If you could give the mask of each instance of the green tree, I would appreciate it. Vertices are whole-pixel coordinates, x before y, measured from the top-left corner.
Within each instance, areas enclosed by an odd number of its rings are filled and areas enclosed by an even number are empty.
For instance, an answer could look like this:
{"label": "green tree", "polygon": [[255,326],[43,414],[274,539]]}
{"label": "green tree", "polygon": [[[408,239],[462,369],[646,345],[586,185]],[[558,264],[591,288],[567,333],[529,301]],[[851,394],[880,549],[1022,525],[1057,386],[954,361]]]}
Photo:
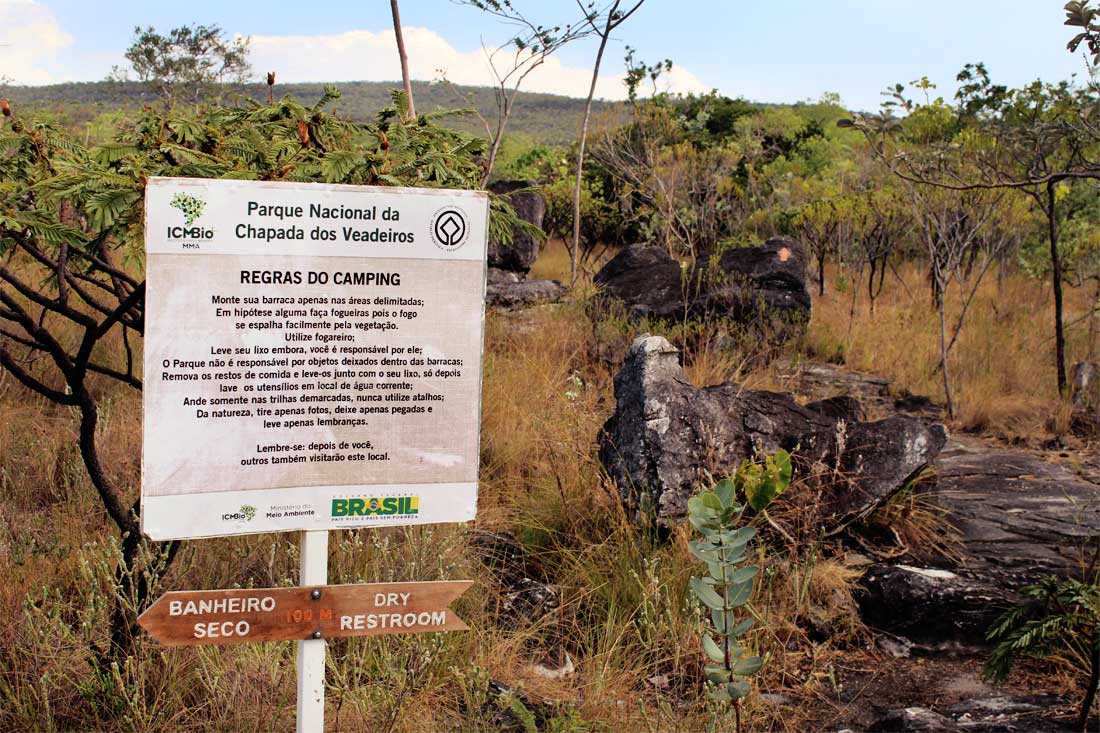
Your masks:
{"label": "green tree", "polygon": [[573,193],[573,229],[570,248],[570,287],[575,284],[577,273],[577,265],[581,242],[581,201],[584,158],[593,99],[605,49],[612,33],[640,8],[645,0],[638,0],[628,8],[619,0],[614,0],[610,4],[600,10],[594,10],[594,3],[589,3],[586,9],[586,20],[592,31],[599,37],[600,41],[594,62],[591,82],[585,104],[576,158],[576,169]]}
{"label": "green tree", "polygon": [[403,88],[407,100],[409,117],[415,121],[416,115],[406,52],[398,4],[398,0],[391,0],[391,12],[402,77]]}
{"label": "green tree", "polygon": [[1015,90],[992,84],[982,64],[970,64],[957,76],[961,84],[954,108],[938,99],[921,104],[904,98],[902,84],[893,89],[894,105],[909,112],[904,120],[894,117],[889,106],[880,116],[861,116],[838,124],[860,127],[867,135],[873,149],[895,174],[910,184],[936,187],[958,193],[995,190],[1014,191],[1027,196],[1045,217],[1055,315],[1055,355],[1058,390],[1063,393],[1067,387],[1063,288],[1064,277],[1059,239],[1060,208],[1057,193],[1059,184],[1071,180],[1100,178],[1100,161],[1097,157],[1100,129],[1092,130],[1088,122],[1100,100],[1087,89],[1076,88],[1065,82],[1051,85],[1037,81]]}
{"label": "green tree", "polygon": [[[218,25],[192,25],[174,28],[163,36],[152,27],[134,29],[134,38],[125,55],[138,79],[151,85],[169,105],[178,102],[195,103],[219,91],[223,84],[243,84],[252,72],[248,59],[250,39],[238,37],[234,39],[227,38]],[[126,71],[116,66],[111,76],[119,80],[126,80]]]}
{"label": "green tree", "polygon": [[[542,25],[515,7],[510,0],[456,0],[460,4],[469,5],[495,18],[516,29],[516,33],[504,44],[492,50],[486,49],[486,55],[494,81],[494,98],[497,114],[493,122],[477,112],[484,126],[489,142],[486,164],[482,178],[482,188],[489,182],[521,86],[528,76],[564,46],[591,34],[588,18],[593,11],[582,6],[583,15],[577,21],[563,25]],[[468,102],[468,97],[459,93]]]}

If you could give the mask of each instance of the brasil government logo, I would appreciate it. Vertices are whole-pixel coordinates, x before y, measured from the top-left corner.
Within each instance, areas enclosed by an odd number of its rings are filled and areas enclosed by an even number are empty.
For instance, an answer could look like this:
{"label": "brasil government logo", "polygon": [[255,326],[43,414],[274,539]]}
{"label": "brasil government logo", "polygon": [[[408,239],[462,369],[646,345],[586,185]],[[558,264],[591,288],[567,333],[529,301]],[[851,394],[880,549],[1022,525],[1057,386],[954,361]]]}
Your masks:
{"label": "brasil government logo", "polygon": [[432,239],[437,246],[446,251],[454,251],[461,247],[467,241],[469,234],[469,226],[465,212],[456,207],[450,206],[439,209],[433,216],[430,227],[430,232]]}
{"label": "brasil government logo", "polygon": [[332,500],[331,513],[332,517],[401,516],[409,516],[418,514],[419,500],[417,496],[403,496],[401,497],[369,498],[338,498]]}

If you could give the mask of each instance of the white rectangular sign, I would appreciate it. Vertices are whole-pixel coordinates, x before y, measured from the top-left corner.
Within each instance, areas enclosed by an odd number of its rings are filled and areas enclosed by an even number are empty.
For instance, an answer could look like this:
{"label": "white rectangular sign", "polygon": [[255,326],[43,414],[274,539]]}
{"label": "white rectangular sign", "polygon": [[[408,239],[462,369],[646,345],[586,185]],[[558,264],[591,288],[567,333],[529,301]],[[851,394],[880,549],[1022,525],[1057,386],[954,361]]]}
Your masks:
{"label": "white rectangular sign", "polygon": [[476,510],[488,204],[486,193],[469,191],[194,179],[151,178],[146,189],[146,287],[141,528],[154,539],[187,538],[262,532],[468,521]]}

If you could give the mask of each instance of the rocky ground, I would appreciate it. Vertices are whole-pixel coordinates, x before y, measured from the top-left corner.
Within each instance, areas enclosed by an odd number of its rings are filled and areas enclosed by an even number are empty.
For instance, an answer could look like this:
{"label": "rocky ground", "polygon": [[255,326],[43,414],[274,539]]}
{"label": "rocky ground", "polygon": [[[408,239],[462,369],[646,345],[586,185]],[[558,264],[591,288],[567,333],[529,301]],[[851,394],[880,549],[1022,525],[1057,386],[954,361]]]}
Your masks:
{"label": "rocky ground", "polygon": [[[1055,449],[1011,447],[983,435],[951,435],[934,463],[937,476],[936,499],[947,509],[960,541],[957,556],[918,563],[908,558],[871,565],[864,577],[861,609],[865,622],[878,632],[873,661],[842,672],[830,717],[821,721],[823,729],[839,731],[973,731],[1033,733],[1069,730],[1077,700],[1064,697],[1065,690],[1043,689],[1043,681],[993,687],[981,679],[983,630],[1014,597],[1014,589],[1050,573],[1073,574],[1090,562],[1100,531],[1100,464],[1095,451],[1080,443]],[[939,409],[927,399],[893,393],[887,380],[820,364],[784,365],[792,389],[804,399],[818,400],[840,394],[855,396],[873,418],[900,412],[935,418]],[[1100,731],[1100,719],[1089,730]]]}
{"label": "rocky ground", "polygon": [[[684,377],[679,351],[663,338],[644,336],[629,345],[594,343],[594,353],[615,352],[603,360],[617,367],[614,409],[599,436],[601,461],[630,516],[663,531],[683,521],[686,502],[707,475],[717,475],[756,453],[795,448],[796,469],[818,498],[810,506],[794,505],[819,532],[860,542],[858,524],[918,483],[921,495],[945,520],[934,548],[911,547],[898,535],[895,552],[877,552],[873,540],[853,549],[863,570],[858,597],[860,615],[874,635],[867,647],[841,652],[826,689],[810,701],[765,694],[768,705],[792,706],[792,717],[812,719],[812,731],[972,731],[978,733],[1041,733],[1068,730],[1081,694],[1070,685],[1020,670],[998,687],[983,681],[981,667],[989,652],[984,635],[992,622],[1018,600],[1018,589],[1051,574],[1077,578],[1100,559],[1100,452],[1080,438],[1063,438],[1037,445],[1007,444],[991,436],[948,433],[941,408],[926,397],[900,392],[882,378],[829,364],[794,362],[778,363],[782,392],[749,390],[730,382],[697,389]],[[603,297],[621,303],[629,317],[652,322],[719,315],[737,331],[765,321],[757,340],[779,344],[799,332],[812,311],[804,276],[805,254],[796,242],[776,239],[761,247],[740,248],[696,271],[686,273],[665,252],[649,247],[626,247],[595,276]],[[552,282],[528,283],[522,274],[495,273],[497,307],[513,308],[560,298],[562,289]],[[1074,416],[1090,425],[1099,398],[1094,368],[1074,371]],[[516,583],[516,602],[557,603],[551,589],[537,587]],[[1088,730],[1100,731],[1100,718]]]}

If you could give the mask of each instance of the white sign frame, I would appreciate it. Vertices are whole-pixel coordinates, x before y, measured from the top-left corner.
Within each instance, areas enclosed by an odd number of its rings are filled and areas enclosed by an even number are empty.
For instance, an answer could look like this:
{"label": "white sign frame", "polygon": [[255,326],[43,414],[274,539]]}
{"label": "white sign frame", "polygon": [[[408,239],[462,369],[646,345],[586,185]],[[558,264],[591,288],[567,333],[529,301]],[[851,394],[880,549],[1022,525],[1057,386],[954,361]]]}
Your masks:
{"label": "white sign frame", "polygon": [[[150,178],[146,190],[146,302],[141,521],[143,533],[157,540],[223,536],[278,531],[303,531],[469,521],[476,515],[478,454],[480,445],[481,377],[488,226],[488,196],[478,191],[178,178]],[[183,389],[163,379],[166,348],[182,349],[182,362],[216,344],[210,331],[189,331],[189,319],[177,311],[192,296],[187,287],[216,279],[255,260],[257,271],[276,260],[279,268],[307,272],[330,265],[339,272],[407,269],[432,278],[443,299],[448,268],[468,274],[457,290],[468,313],[470,333],[463,336],[469,357],[454,383],[462,382],[465,397],[461,429],[474,432],[465,438],[462,470],[439,469],[427,480],[407,479],[395,463],[388,480],[291,483],[238,487],[211,485],[211,471],[199,472],[201,485],[186,485],[190,467],[209,458],[203,454],[182,460],[188,423],[176,405]],[[416,513],[371,513],[333,517],[333,501],[350,498],[365,501],[390,499],[416,499]],[[387,207],[400,213],[399,223],[311,216],[315,205],[337,217],[373,210],[377,218]],[[453,208],[462,220],[458,233],[445,228],[437,237],[432,229]],[[424,320],[406,328],[412,342],[435,338]],[[336,240],[317,242],[308,236],[318,226],[338,231]],[[301,239],[270,239],[266,236],[297,226],[306,235]],[[202,289],[192,298],[195,308],[206,308],[212,291]],[[300,286],[263,285],[264,293],[299,292]],[[453,455],[420,451],[418,460],[453,460]],[[350,241],[341,234],[350,223],[367,241]],[[406,237],[412,241],[369,241],[372,228],[394,239]],[[263,434],[271,444],[294,442],[288,435]],[[277,216],[259,214],[257,206],[282,207]],[[205,453],[213,453],[225,442],[206,443]],[[168,271],[187,275],[181,281],[169,282]],[[234,466],[225,467],[226,483],[233,483]],[[441,324],[437,329],[455,335],[454,324]],[[426,314],[436,307],[423,298]],[[404,436],[401,450],[416,437]],[[225,329],[233,328],[232,318],[226,318]],[[242,422],[236,429],[254,431]],[[203,311],[207,327],[212,319]],[[166,461],[177,461],[161,471]],[[299,509],[270,511],[274,507]]]}

